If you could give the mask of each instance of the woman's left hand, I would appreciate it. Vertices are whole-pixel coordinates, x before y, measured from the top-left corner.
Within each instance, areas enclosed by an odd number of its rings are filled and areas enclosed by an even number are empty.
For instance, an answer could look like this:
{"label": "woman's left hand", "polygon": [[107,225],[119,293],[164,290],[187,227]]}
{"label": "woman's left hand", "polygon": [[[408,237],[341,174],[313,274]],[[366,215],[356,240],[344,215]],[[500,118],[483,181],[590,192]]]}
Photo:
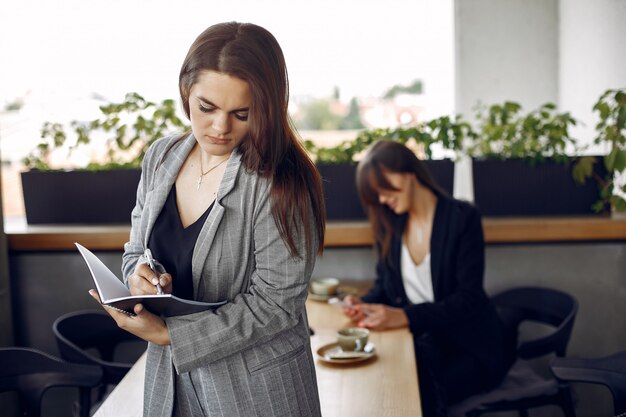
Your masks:
{"label": "woman's left hand", "polygon": [[353,307],[366,316],[356,324],[359,326],[375,330],[386,330],[405,327],[408,327],[408,319],[403,309],[391,307],[380,304],[360,304]]}
{"label": "woman's left hand", "polygon": [[[134,307],[134,312],[136,316],[132,317],[103,305],[104,310],[112,317],[120,328],[129,332],[147,341],[160,345],[170,345],[170,339],[165,322],[159,317],[144,309],[142,304],[136,304]],[[98,292],[92,289],[88,293],[100,303]]]}

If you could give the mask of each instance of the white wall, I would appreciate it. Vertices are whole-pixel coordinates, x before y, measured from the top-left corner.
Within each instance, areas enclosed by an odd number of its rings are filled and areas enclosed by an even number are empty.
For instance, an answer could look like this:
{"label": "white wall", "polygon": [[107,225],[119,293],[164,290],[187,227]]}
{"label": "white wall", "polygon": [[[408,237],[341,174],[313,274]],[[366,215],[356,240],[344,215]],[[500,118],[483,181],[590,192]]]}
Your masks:
{"label": "white wall", "polygon": [[547,102],[557,102],[558,95],[558,0],[457,0],[455,4],[456,54],[456,112],[469,116],[478,102],[489,104],[500,103],[507,100],[519,102],[527,111]]}
{"label": "white wall", "polygon": [[574,135],[581,143],[590,143],[595,136],[594,128],[598,120],[597,114],[592,112],[592,107],[603,92],[610,88],[626,88],[626,0],[560,0],[559,51],[560,66],[559,71],[559,106],[562,110],[570,112],[585,124],[573,130]]}

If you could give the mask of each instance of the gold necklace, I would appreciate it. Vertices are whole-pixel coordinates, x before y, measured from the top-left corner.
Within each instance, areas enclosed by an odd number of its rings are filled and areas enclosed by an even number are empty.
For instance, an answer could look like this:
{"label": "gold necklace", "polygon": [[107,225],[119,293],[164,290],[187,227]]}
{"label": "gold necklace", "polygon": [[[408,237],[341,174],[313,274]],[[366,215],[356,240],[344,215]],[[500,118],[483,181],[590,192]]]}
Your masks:
{"label": "gold necklace", "polygon": [[200,176],[198,177],[197,186],[197,190],[199,190],[202,183],[202,181],[203,177],[212,171],[230,158],[227,157],[212,167],[210,168],[205,172],[203,172],[202,160],[201,153],[199,153],[200,163]]}

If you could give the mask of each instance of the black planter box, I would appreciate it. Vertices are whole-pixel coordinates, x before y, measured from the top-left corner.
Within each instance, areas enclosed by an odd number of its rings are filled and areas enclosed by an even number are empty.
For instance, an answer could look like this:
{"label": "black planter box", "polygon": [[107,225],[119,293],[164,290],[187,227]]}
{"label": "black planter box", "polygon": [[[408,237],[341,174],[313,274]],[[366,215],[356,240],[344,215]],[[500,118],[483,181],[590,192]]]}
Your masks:
{"label": "black planter box", "polygon": [[[512,159],[510,160],[473,160],[473,174],[474,200],[484,216],[526,216],[593,215],[592,205],[600,199],[600,189],[596,181],[591,179],[579,186],[572,177],[572,163],[559,163],[551,160],[533,165],[522,159]],[[602,162],[594,164],[594,169],[603,179],[607,172]]]}
{"label": "black planter box", "polygon": [[436,182],[451,196],[453,195],[454,177],[454,169],[455,165],[453,161],[449,159],[444,159],[440,160],[424,160],[424,161],[433,177]]}
{"label": "black planter box", "polygon": [[139,169],[95,171],[35,171],[23,172],[21,176],[27,224],[52,224],[56,223],[71,224],[118,224],[123,223],[130,224],[131,211],[136,201],[136,194],[141,172]]}
{"label": "black planter box", "polygon": [[[366,220],[367,216],[363,208],[357,192],[355,177],[356,175],[356,164],[318,164],[317,167],[322,177],[323,188],[325,200],[327,216],[327,220]],[[454,162],[448,159],[444,160],[424,160],[435,180],[451,195],[453,191],[454,171]]]}

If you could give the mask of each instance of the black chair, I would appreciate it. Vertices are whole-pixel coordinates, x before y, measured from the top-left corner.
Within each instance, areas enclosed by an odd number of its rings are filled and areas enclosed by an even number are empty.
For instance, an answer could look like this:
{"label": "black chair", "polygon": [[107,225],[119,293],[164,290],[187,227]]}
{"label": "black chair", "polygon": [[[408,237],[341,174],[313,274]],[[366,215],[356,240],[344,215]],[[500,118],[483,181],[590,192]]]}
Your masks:
{"label": "black chair", "polygon": [[44,394],[49,388],[58,387],[78,387],[80,394],[79,416],[84,417],[89,416],[90,406],[90,393],[92,388],[100,384],[103,375],[102,370],[99,366],[68,363],[38,350],[29,348],[12,347],[10,348],[0,348],[0,392],[17,391],[24,411],[24,416],[37,417],[41,416],[41,402]]}
{"label": "black chair", "polygon": [[[61,356],[66,361],[100,366],[103,371],[102,385],[100,386],[96,401],[102,401],[109,385],[116,385],[123,378],[147,347],[147,342],[119,328],[113,319],[105,312],[101,310],[83,310],[66,314],[56,319],[53,324],[53,330]],[[115,361],[116,355],[120,349],[126,350],[127,356],[124,361]]]}
{"label": "black chair", "polygon": [[520,333],[520,325],[525,322],[533,322],[551,326],[548,333],[530,340],[519,340],[517,352],[518,358],[499,386],[488,392],[474,396],[451,408],[450,415],[464,415],[468,417],[477,417],[487,413],[507,411],[517,411],[521,417],[528,417],[528,409],[548,405],[558,405],[566,417],[575,417],[569,384],[552,378],[540,376],[531,366],[529,360],[553,354],[559,357],[565,356],[567,347],[578,308],[578,303],[571,295],[555,289],[532,287],[523,287],[505,291],[492,298],[510,332]]}
{"label": "black chair", "polygon": [[608,387],[612,395],[615,415],[626,415],[626,351],[622,351],[605,357],[597,358],[555,358],[551,365],[552,371],[557,378],[562,381],[582,382],[600,384]]}

